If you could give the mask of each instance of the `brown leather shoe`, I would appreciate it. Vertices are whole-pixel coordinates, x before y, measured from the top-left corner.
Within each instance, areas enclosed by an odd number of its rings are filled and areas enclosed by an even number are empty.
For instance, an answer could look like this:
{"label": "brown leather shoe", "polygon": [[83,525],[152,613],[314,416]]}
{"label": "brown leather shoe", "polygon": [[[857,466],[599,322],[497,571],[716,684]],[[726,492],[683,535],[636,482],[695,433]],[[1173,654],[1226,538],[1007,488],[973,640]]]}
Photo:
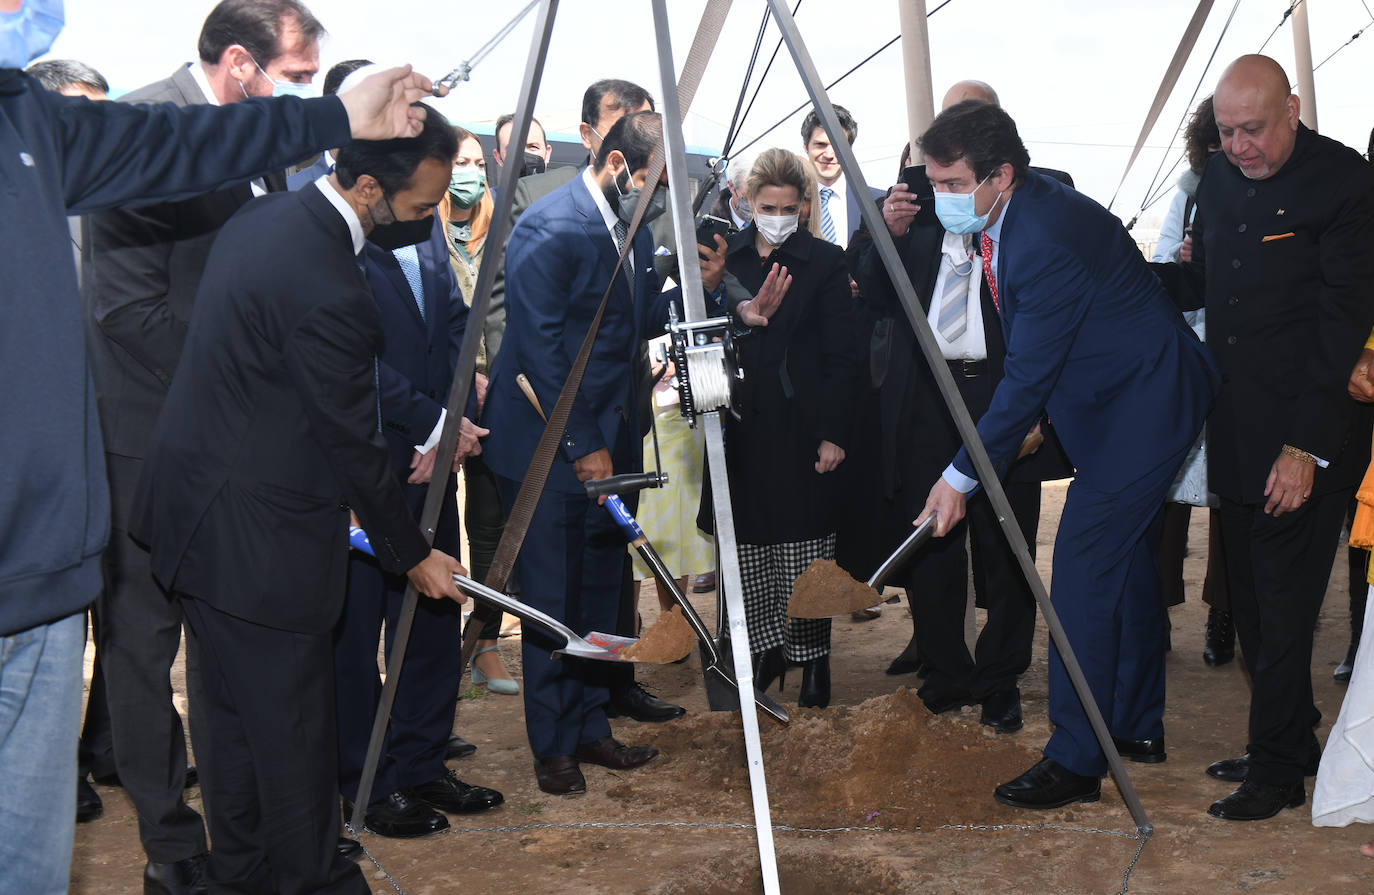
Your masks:
{"label": "brown leather shoe", "polygon": [[571,795],[586,793],[586,783],[577,761],[573,756],[554,756],[542,759],[535,758],[534,765],[539,787],[544,792],[555,795]]}
{"label": "brown leather shoe", "polygon": [[635,746],[626,746],[610,736],[601,739],[580,744],[574,756],[578,761],[591,763],[616,770],[628,770],[642,766],[657,756],[659,752],[655,747]]}

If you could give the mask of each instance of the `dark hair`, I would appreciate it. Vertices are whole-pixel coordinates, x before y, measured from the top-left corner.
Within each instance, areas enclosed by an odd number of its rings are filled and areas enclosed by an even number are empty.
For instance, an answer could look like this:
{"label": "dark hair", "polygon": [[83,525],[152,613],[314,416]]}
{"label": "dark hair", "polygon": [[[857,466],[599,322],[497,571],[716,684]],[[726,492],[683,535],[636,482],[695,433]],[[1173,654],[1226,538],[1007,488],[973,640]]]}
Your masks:
{"label": "dark hair", "polygon": [[324,78],[322,88],[323,95],[328,96],[337,94],[344,80],[355,71],[375,63],[365,59],[355,59],[337,63],[329,69]]}
{"label": "dark hair", "polygon": [[1029,164],[1029,155],[1019,136],[1014,120],[1000,107],[978,100],[965,100],[950,107],[938,115],[919,141],[926,157],[944,165],[951,165],[961,159],[965,159],[977,180],[982,181],[1003,164],[1011,164],[1013,171],[1013,186],[1022,183],[1027,175]]}
{"label": "dark hair", "polygon": [[244,47],[258,65],[266,67],[281,54],[282,20],[291,18],[307,40],[318,41],[325,33],[324,27],[299,0],[222,0],[207,16],[198,40],[198,52],[201,60],[209,64],[218,64],[225,50],[236,44]]}
{"label": "dark hair", "polygon": [[1191,116],[1185,128],[1185,147],[1189,167],[1195,173],[1200,174],[1211,155],[1221,142],[1213,108],[1213,98],[1209,95],[1200,102]]}
{"label": "dark hair", "polygon": [[72,86],[83,86],[102,93],[109,93],[108,81],[93,67],[76,60],[47,60],[33,64],[25,72],[35,78],[47,90],[57,92]]}
{"label": "dark hair", "polygon": [[596,172],[603,170],[610,152],[619,150],[625,158],[629,170],[634,171],[647,168],[654,152],[662,143],[662,120],[659,113],[646,111],[624,115],[608,131],[603,140],[600,152],[593,167]]}
{"label": "dark hair", "polygon": [[[508,124],[513,124],[514,118],[514,113],[507,113],[502,115],[497,120],[493,132],[493,137],[496,141],[499,149],[499,131]],[[546,143],[547,143],[547,132],[536,117],[531,116],[531,124],[539,127]]]}
{"label": "dark hair", "polygon": [[354,140],[342,147],[336,159],[335,172],[341,187],[351,190],[360,175],[369,174],[379,182],[385,196],[390,197],[406,187],[422,161],[429,159],[441,160],[448,168],[457,154],[458,138],[454,129],[439,112],[421,102],[413,105],[426,111],[421,133],[417,137],[375,141]]}
{"label": "dark hair", "polygon": [[[847,109],[839,105],[834,105],[834,110],[841,126],[845,133],[848,142],[852,147],[857,137],[857,123]],[[813,132],[818,128],[823,128],[817,111],[813,108],[804,119],[801,128],[803,147],[809,145]]]}
{"label": "dark hair", "polygon": [[619,79],[603,79],[594,83],[585,90],[582,102],[581,121],[591,127],[596,128],[600,120],[602,102],[608,94],[614,95],[618,106],[627,114],[636,111],[647,102],[650,111],[656,110],[653,97],[643,88],[631,82]]}

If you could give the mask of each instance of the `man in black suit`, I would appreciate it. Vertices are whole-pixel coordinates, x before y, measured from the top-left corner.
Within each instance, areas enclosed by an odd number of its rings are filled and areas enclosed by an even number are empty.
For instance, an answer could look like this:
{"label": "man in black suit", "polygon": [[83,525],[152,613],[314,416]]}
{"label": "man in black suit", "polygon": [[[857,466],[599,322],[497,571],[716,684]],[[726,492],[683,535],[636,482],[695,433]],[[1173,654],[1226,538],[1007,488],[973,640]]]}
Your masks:
{"label": "man in black suit", "polygon": [[332,634],[344,601],[350,506],[368,531],[382,569],[407,574],[423,594],[463,601],[450,576],[463,569],[451,556],[428,547],[393,474],[381,428],[376,351],[382,337],[378,310],[357,261],[367,235],[385,229],[395,243],[429,232],[432,212],[447,190],[452,156],[443,117],[430,111],[417,138],[384,142],[377,150],[412,154],[416,145],[431,147],[390,193],[382,184],[390,175],[340,169],[323,182],[251,203],[224,227],[211,252],[181,362],[153,437],[135,501],[131,533],[151,550],[152,572],[186,612],[188,652],[199,660],[198,726],[193,733],[209,815],[211,885],[284,892],[368,892],[362,873],[335,851],[339,826]]}
{"label": "man in black suit", "polygon": [[[189,877],[177,865],[207,851],[202,818],[181,798],[187,761],[181,718],[171,703],[169,673],[182,638],[181,610],[153,582],[145,555],[127,537],[132,492],[146,456],[148,440],[175,370],[206,258],[221,225],[255,195],[284,187],[284,178],[278,173],[179,201],[105,212],[91,218],[92,270],[84,288],[89,353],[99,408],[112,501],[112,536],[105,555],[105,588],[97,604],[99,648],[106,676],[118,775],[138,813],[140,837],[148,859],[147,884],[152,892],[179,892]],[[318,69],[318,41],[324,28],[298,0],[224,0],[207,15],[198,43],[199,60],[123,98],[134,103],[172,103],[178,106],[229,105],[252,97],[273,95],[277,81],[308,85]],[[195,703],[195,668],[188,666],[188,685]]]}
{"label": "man in black suit", "polygon": [[[1023,725],[1017,678],[1030,664],[1036,604],[985,494],[970,501],[967,521],[945,538],[932,541],[907,565],[903,582],[911,608],[913,635],[905,651],[890,664],[889,675],[924,671],[926,679],[918,694],[934,714],[981,703],[981,722],[1000,733],[1016,732]],[[946,232],[935,215],[928,180],[913,195],[903,181],[896,184],[883,204],[883,216],[962,396],[975,422],[987,411],[995,386],[1002,378],[1006,348],[997,311],[970,238]],[[857,275],[865,300],[879,316],[890,321],[890,341],[871,365],[879,382],[882,427],[880,463],[888,522],[883,543],[895,545],[910,532],[910,524],[925,506],[926,483],[938,476],[962,441],[875,247],[865,240],[857,253]],[[1048,445],[1012,466],[1003,484],[1015,518],[1034,556],[1042,480],[1070,476],[1073,471],[1043,420],[1040,429],[1050,435]],[[974,589],[988,616],[972,656],[964,643],[969,558],[966,542],[972,547]],[[946,92],[944,109],[969,98],[996,105],[997,94],[983,82],[963,80]]]}
{"label": "man in black suit", "polygon": [[[436,214],[428,231],[413,227],[419,244],[394,245],[387,228],[375,229],[361,253],[363,270],[380,315],[383,338],[377,369],[382,427],[392,470],[416,519],[420,516],[432,475],[443,475],[447,490],[436,529],[435,546],[455,556],[459,552],[456,482],[453,472],[468,454],[480,452],[476,436],[486,433],[465,419],[453,468],[446,472],[432,469],[446,412],[444,405],[456,367],[469,314],[447,256],[446,238]],[[367,829],[384,836],[406,838],[434,833],[450,826],[442,811],[465,814],[488,810],[504,801],[500,792],[462,782],[444,764],[462,680],[460,607],[449,601],[419,602],[365,821]],[[346,604],[334,634],[341,793],[350,806],[356,797],[382,684],[377,669],[378,642],[385,619],[387,656],[405,593],[405,578],[385,572],[373,557],[350,552]],[[337,167],[345,180],[368,171],[390,193],[406,188],[421,158],[457,155],[457,135],[449,129],[436,131],[433,147],[419,141],[404,151],[373,143],[355,143],[338,152]],[[476,391],[469,399],[468,416],[477,416]]]}
{"label": "man in black suit", "polygon": [[1348,499],[1365,469],[1371,429],[1367,408],[1350,400],[1346,382],[1374,322],[1374,178],[1358,153],[1301,125],[1298,97],[1290,94],[1288,77],[1274,59],[1244,56],[1227,67],[1213,96],[1222,152],[1209,159],[1198,188],[1191,263],[1156,267],[1167,283],[1177,281],[1182,308],[1207,308],[1207,344],[1216,356],[1223,385],[1208,424],[1209,486],[1218,494],[1233,618],[1252,686],[1247,754],[1213,763],[1207,774],[1241,784],[1232,794],[1212,804],[1207,813],[1227,820],[1259,820],[1305,802],[1304,776],[1315,774],[1320,753],[1311,679],[1313,633],[1330,574]]}

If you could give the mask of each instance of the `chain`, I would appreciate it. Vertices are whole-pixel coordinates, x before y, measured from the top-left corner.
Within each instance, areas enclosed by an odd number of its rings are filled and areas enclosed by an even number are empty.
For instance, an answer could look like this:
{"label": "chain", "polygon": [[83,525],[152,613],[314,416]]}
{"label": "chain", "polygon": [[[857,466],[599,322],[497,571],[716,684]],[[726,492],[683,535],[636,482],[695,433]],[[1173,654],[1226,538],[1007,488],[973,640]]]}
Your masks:
{"label": "chain", "polygon": [[[531,824],[493,827],[449,828],[439,835],[490,833],[513,833],[544,830],[620,829],[683,829],[751,831],[757,828],[753,823],[714,823],[658,821],[654,822],[587,822]],[[981,825],[945,824],[932,828],[942,831],[995,832],[1008,831],[1031,832],[1049,831],[1104,835],[1138,841],[1138,846],[1122,877],[1122,886],[1116,895],[1127,895],[1130,878],[1143,853],[1143,849],[1151,834],[1149,830],[1130,832],[1096,828],[1044,823],[1035,825],[1015,824]],[[810,828],[778,824],[772,826],[773,831],[809,834],[871,833],[896,832],[890,828],[869,826]],[[397,895],[406,895],[405,891],[364,845],[364,853],[396,891]],[[345,832],[361,843],[351,824],[344,824]],[[919,827],[903,828],[900,832],[921,832]]]}

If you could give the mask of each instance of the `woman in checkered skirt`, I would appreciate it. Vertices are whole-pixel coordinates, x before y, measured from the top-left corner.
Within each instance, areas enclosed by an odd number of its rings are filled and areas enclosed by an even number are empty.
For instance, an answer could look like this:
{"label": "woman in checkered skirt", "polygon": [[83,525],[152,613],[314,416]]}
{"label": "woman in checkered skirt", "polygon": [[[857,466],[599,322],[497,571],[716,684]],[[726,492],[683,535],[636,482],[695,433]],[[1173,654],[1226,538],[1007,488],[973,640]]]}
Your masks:
{"label": "woman in checkered skirt", "polygon": [[739,357],[745,375],[741,385],[742,419],[727,421],[726,451],[739,548],[744,598],[757,685],[764,690],[792,663],[803,666],[799,705],[825,707],[830,698],[830,620],[787,619],[786,609],[794,580],[817,558],[834,559],[838,489],[832,472],[845,458],[857,365],[852,338],[852,297],[842,249],[817,237],[812,209],[817,193],[811,165],[794,153],[775,148],[759,155],[747,178],[746,193],[754,211],[754,221],[730,240],[725,266],[756,297],[763,291],[786,293],[771,321],[739,340]]}

